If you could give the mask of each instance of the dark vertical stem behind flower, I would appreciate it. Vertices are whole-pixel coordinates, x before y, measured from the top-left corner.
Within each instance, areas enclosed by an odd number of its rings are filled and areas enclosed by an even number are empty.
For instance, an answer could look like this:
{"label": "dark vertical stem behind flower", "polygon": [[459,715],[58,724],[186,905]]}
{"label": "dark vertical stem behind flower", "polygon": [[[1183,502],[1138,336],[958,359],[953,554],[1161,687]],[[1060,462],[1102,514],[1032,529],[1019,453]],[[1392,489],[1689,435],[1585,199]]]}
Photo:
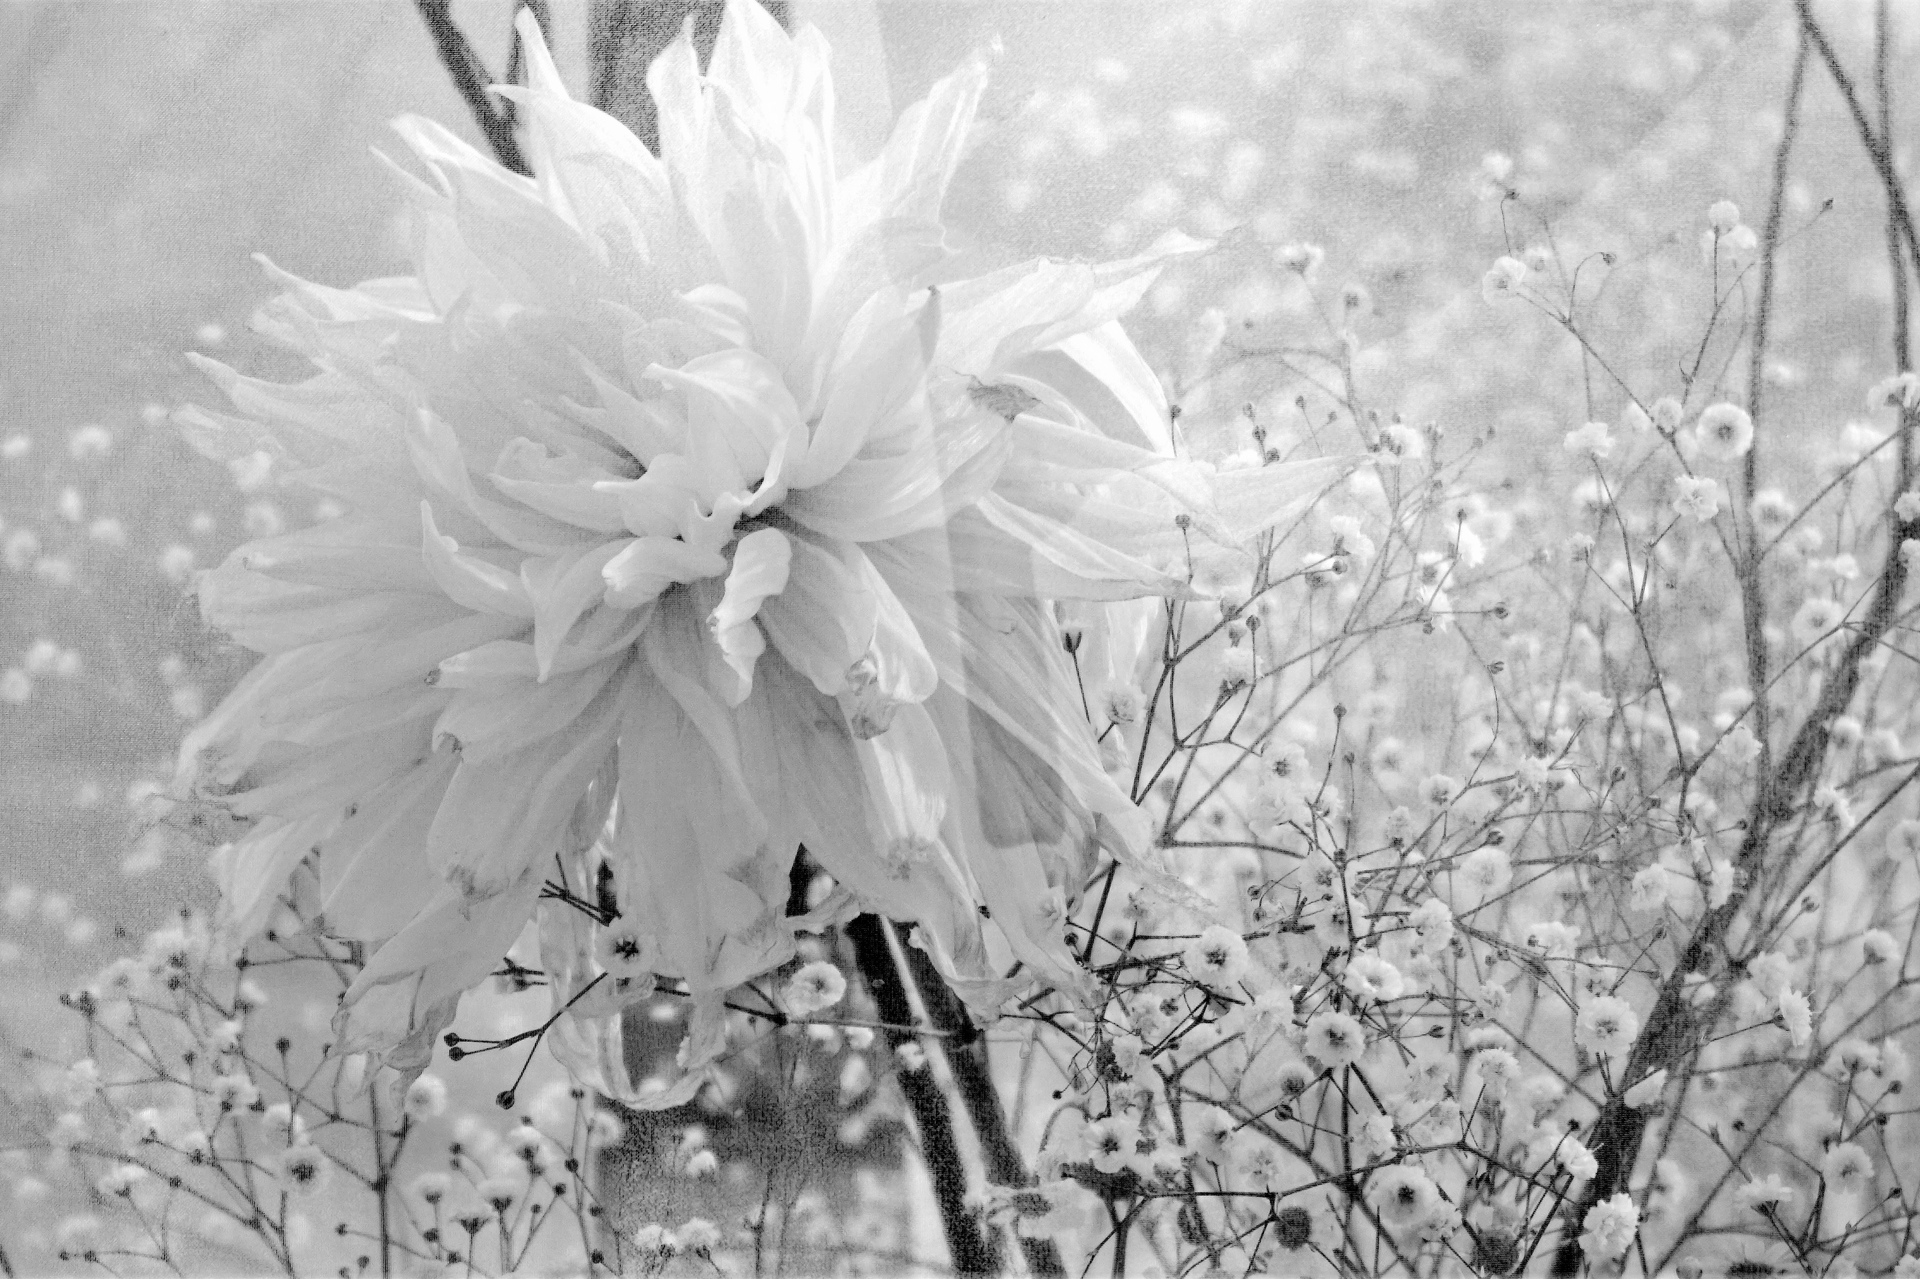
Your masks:
{"label": "dark vertical stem behind flower", "polygon": [[[994,1184],[1012,1187],[1029,1187],[1034,1181],[1013,1137],[1001,1099],[992,1079],[986,1039],[925,952],[915,947],[902,947],[913,979],[935,1029],[943,1032],[942,1049],[981,1148],[988,1181]],[[1057,1247],[1049,1240],[1021,1237],[1020,1243],[1031,1273],[1041,1276],[1061,1276],[1065,1273]]]}
{"label": "dark vertical stem behind flower", "polygon": [[[646,74],[654,59],[679,36],[690,16],[694,23],[694,46],[704,67],[716,41],[724,8],[720,0],[594,0],[590,12],[588,101],[621,121],[652,151],[659,152],[657,109],[646,86]],[[761,0],[762,6],[784,26],[789,24],[789,5],[783,0]]]}
{"label": "dark vertical stem behind flower", "polygon": [[[1000,1259],[967,1204],[966,1176],[947,1099],[929,1070],[900,1068],[897,1078],[919,1132],[922,1156],[931,1178],[954,1271],[963,1274],[995,1274],[1001,1271]],[[912,1025],[913,1015],[905,975],[894,959],[882,920],[870,914],[860,915],[843,929],[855,951],[857,966],[886,1028],[882,1033],[889,1049],[896,1054],[901,1046],[918,1041],[912,1033],[895,1028]]]}
{"label": "dark vertical stem behind flower", "polygon": [[449,0],[416,0],[416,5],[434,42],[438,56],[493,152],[502,165],[520,174],[530,176],[531,172],[514,135],[511,116],[497,108],[487,89],[491,78],[479,57],[451,16]]}

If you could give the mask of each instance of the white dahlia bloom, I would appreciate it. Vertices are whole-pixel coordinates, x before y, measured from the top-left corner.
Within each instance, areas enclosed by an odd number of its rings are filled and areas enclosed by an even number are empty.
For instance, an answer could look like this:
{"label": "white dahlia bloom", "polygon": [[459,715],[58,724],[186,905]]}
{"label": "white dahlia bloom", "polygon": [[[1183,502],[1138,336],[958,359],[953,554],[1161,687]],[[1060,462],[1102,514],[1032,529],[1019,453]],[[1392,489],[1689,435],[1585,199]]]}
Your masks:
{"label": "white dahlia bloom", "polygon": [[285,290],[258,323],[318,371],[286,386],[200,359],[239,415],[186,410],[177,419],[198,446],[221,460],[268,455],[276,483],[332,499],[344,515],[246,545],[197,582],[206,619],[263,659],[183,746],[182,785],[221,804],[243,829],[213,857],[230,929],[255,931],[303,862],[327,933],[364,942],[369,957],[335,1021],[341,1048],[418,1070],[456,1008],[536,915],[553,998],[570,1011],[549,1042],[591,1083],[637,1102],[617,1045],[619,1008],[660,981],[680,984],[695,1009],[678,1079],[644,1100],[662,1106],[690,1096],[723,1043],[723,992],[793,958],[787,872],[803,844],[838,885],[807,926],[863,908],[905,920],[964,995],[990,1007],[1011,969],[1070,986],[1077,973],[1046,903],[1077,890],[1097,848],[1137,864],[1149,845],[1147,820],[1104,770],[1060,636],[1064,611],[1103,654],[1138,646],[1152,597],[1184,592],[1188,537],[1236,547],[1338,478],[1333,462],[1222,473],[1177,456],[1162,389],[1118,323],[1185,239],[1113,265],[1031,261],[968,280],[948,268],[939,211],[986,78],[983,63],[966,65],[906,112],[878,157],[847,172],[835,165],[828,49],[811,28],[791,37],[755,3],[730,3],[707,74],[685,35],[650,70],[662,141],[658,159],[614,119],[568,98],[531,17],[521,14],[529,85],[514,89],[533,178],[515,175],[429,120],[398,121],[427,178],[402,177],[414,218],[413,274],[334,290],[267,268]]}

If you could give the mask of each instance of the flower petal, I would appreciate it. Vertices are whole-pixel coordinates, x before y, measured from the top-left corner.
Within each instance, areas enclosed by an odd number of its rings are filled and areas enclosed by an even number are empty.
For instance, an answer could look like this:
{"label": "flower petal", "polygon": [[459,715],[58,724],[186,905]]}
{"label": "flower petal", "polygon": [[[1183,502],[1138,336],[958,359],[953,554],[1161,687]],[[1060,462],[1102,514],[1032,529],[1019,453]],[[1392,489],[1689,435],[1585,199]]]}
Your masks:
{"label": "flower petal", "polygon": [[436,526],[431,504],[423,500],[421,506],[423,537],[422,550],[427,569],[447,597],[476,612],[531,618],[534,610],[524,585],[514,573],[470,554],[461,554],[458,541],[441,534]]}
{"label": "flower petal", "polygon": [[736,678],[724,695],[730,706],[739,706],[752,687],[755,662],[765,648],[765,638],[754,619],[767,597],[780,594],[787,586],[791,554],[789,538],[774,528],[761,528],[747,534],[735,546],[732,568],[727,577],[721,601],[708,616],[707,623],[728,670]]}
{"label": "flower petal", "polygon": [[533,604],[535,628],[533,651],[541,680],[553,670],[556,657],[580,615],[605,596],[607,584],[603,575],[606,565],[628,546],[627,538],[549,558],[530,558],[522,563],[519,576]]}
{"label": "flower petal", "polygon": [[647,536],[628,541],[602,568],[606,604],[618,608],[631,608],[657,598],[669,585],[693,582],[727,573],[729,566],[725,558],[717,553],[695,547],[674,538]]}

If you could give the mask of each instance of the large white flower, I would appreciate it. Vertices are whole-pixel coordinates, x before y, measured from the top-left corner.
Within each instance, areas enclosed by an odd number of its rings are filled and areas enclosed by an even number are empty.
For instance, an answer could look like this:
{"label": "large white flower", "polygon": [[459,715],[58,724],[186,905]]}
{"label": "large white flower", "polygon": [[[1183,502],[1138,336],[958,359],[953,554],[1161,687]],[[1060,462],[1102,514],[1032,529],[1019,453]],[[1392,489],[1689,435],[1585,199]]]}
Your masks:
{"label": "large white flower", "polygon": [[[429,178],[407,177],[416,273],[336,291],[269,269],[286,288],[259,323],[319,370],[293,386],[257,380],[202,360],[240,416],[186,409],[178,419],[200,448],[225,459],[267,453],[280,483],[331,496],[347,511],[313,528],[247,544],[197,584],[209,622],[265,657],[184,745],[182,780],[251,825],[214,858],[231,926],[252,930],[304,861],[328,932],[365,942],[370,957],[335,1023],[343,1047],[417,1068],[465,990],[483,979],[537,910],[554,999],[565,1004],[603,973],[598,920],[551,894],[617,905],[625,959],[694,996],[685,1077],[647,1100],[666,1105],[687,1096],[722,1043],[723,992],[794,955],[787,872],[803,843],[839,887],[807,925],[861,907],[906,920],[959,990],[986,1006],[1005,993],[1008,971],[1070,984],[1077,971],[1045,909],[1056,888],[1075,893],[1097,848],[1136,861],[1149,844],[1145,818],[1104,772],[1060,634],[1060,607],[1097,631],[1111,603],[1182,592],[1190,540],[1237,544],[1305,502],[1337,473],[1330,463],[1217,475],[1176,455],[1162,390],[1118,323],[1181,240],[1116,265],[1028,262],[969,280],[946,275],[939,209],[985,80],[983,64],[965,66],[904,115],[878,158],[847,173],[835,167],[827,47],[811,28],[791,37],[754,3],[730,4],[706,75],[685,35],[650,70],[663,152],[658,159],[612,118],[568,99],[531,17],[521,14],[530,84],[514,90],[534,178],[516,176],[428,120],[397,122]],[[632,1100],[616,1039],[619,1005],[655,983],[625,970],[573,1005],[556,1047],[604,1088]]]}

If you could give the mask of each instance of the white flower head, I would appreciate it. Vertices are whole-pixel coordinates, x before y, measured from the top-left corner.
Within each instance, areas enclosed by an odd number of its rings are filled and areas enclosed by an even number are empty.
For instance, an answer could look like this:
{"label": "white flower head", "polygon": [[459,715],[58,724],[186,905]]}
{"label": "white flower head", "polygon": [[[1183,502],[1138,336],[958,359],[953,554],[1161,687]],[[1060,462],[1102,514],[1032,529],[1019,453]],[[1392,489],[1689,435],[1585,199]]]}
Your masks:
{"label": "white flower head", "polygon": [[[692,994],[678,1069],[633,1103],[665,1108],[691,1099],[726,1046],[724,991],[790,965],[797,943],[780,919],[800,831],[957,832],[937,856],[899,867],[882,840],[829,839],[809,848],[855,906],[912,919],[967,982],[1003,980],[1009,954],[1036,980],[1085,985],[1073,952],[1031,905],[1086,868],[1008,849],[1092,848],[1094,831],[1144,857],[1152,823],[1103,767],[1071,668],[1058,659],[1057,604],[1186,594],[1186,570],[1161,554],[1170,537],[1231,552],[1304,509],[1351,467],[1345,462],[1271,463],[1165,487],[1148,476],[1177,457],[1165,392],[1116,319],[1170,260],[1205,247],[1174,232],[1119,264],[1032,261],[970,279],[951,261],[940,212],[987,81],[982,59],[937,82],[868,164],[842,164],[826,43],[808,28],[791,35],[758,3],[728,0],[706,68],[688,33],[652,64],[660,153],[567,92],[531,11],[518,16],[526,84],[497,90],[515,103],[529,176],[510,171],[430,120],[397,122],[425,177],[400,179],[414,223],[412,272],[342,290],[280,272],[260,324],[315,372],[288,387],[194,356],[243,416],[183,409],[174,422],[222,464],[268,452],[279,508],[335,512],[311,528],[256,510],[255,540],[195,580],[206,619],[263,659],[182,745],[178,784],[255,816],[214,861],[234,933],[258,932],[286,883],[286,848],[318,849],[330,888],[324,926],[368,953],[334,1023],[335,1051],[388,1057],[443,1016],[533,920],[593,899],[580,863],[593,847],[632,892],[620,919],[658,949],[645,963]],[[542,929],[548,970],[584,970],[590,929]],[[1103,611],[1082,638],[1111,675],[1112,626]],[[619,1001],[592,998],[565,1015],[604,1030]],[[558,856],[571,888],[543,897]],[[945,681],[959,653],[991,655]],[[193,553],[183,546],[164,569],[185,576]]]}
{"label": "white flower head", "polygon": [[1367,1199],[1384,1224],[1391,1230],[1400,1231],[1417,1228],[1427,1219],[1440,1199],[1438,1187],[1423,1169],[1411,1163],[1402,1163],[1378,1170],[1368,1179]]}
{"label": "white flower head", "polygon": [[1183,952],[1183,960],[1187,973],[1195,979],[1213,987],[1232,987],[1245,975],[1249,964],[1248,947],[1239,932],[1216,923],[1207,927]]}
{"label": "white flower head", "polygon": [[1630,1004],[1619,996],[1605,995],[1589,999],[1582,1005],[1576,1018],[1574,1035],[1575,1043],[1601,1056],[1621,1057],[1630,1051],[1639,1032],[1639,1021]]}
{"label": "white flower head", "polygon": [[1735,1200],[1750,1209],[1779,1208],[1792,1201],[1795,1194],[1794,1189],[1777,1174],[1767,1174],[1761,1177],[1752,1179],[1734,1191]]}
{"label": "white flower head", "polygon": [[1703,411],[1695,426],[1695,440],[1700,456],[1720,461],[1729,461],[1744,455],[1752,446],[1754,431],[1752,419],[1745,409],[1731,403],[1721,402],[1709,406]]}
{"label": "white flower head", "polygon": [[1850,1141],[1843,1141],[1827,1148],[1820,1161],[1820,1175],[1825,1178],[1829,1189],[1848,1196],[1863,1190],[1874,1182],[1874,1156],[1870,1156],[1864,1147]]}
{"label": "white flower head", "polygon": [[1512,881],[1512,860],[1502,847],[1489,844],[1475,849],[1459,861],[1456,873],[1460,880],[1483,899],[1492,897],[1504,891]]}
{"label": "white flower head", "polygon": [[804,1016],[835,1005],[844,998],[847,988],[846,977],[836,965],[823,960],[808,963],[798,970],[788,982],[783,993],[783,1000],[790,1012]]}
{"label": "white flower head", "polygon": [[1366,1048],[1366,1036],[1360,1023],[1351,1014],[1329,1009],[1314,1015],[1307,1023],[1302,1044],[1303,1051],[1326,1067],[1336,1069],[1354,1064],[1359,1061]]}
{"label": "white flower head", "polygon": [[439,1117],[445,1111],[448,1097],[446,1084],[438,1076],[431,1074],[421,1074],[409,1084],[404,1100],[405,1113],[417,1122]]}
{"label": "white flower head", "polygon": [[318,1147],[303,1141],[288,1147],[278,1156],[276,1172],[291,1194],[306,1196],[318,1195],[328,1180],[331,1163]]}
{"label": "white flower head", "polygon": [[1586,1144],[1573,1136],[1566,1136],[1558,1139],[1553,1152],[1555,1162],[1577,1180],[1591,1179],[1598,1171],[1597,1158]]}
{"label": "white flower head", "polygon": [[1583,1232],[1579,1239],[1579,1247],[1591,1262],[1607,1262],[1623,1256],[1631,1245],[1638,1229],[1638,1211],[1630,1195],[1621,1191],[1590,1209],[1583,1220]]}
{"label": "white flower head", "polygon": [[1615,445],[1606,422],[1592,421],[1565,435],[1562,446],[1569,452],[1599,460],[1603,460],[1610,456]]}
{"label": "white flower head", "polygon": [[1810,1041],[1812,1033],[1812,1007],[1807,995],[1797,990],[1787,988],[1781,990],[1776,997],[1776,1004],[1780,1018],[1789,1032],[1794,1048],[1803,1047]]}
{"label": "white flower head", "polygon": [[1672,898],[1675,890],[1674,873],[1661,863],[1654,863],[1638,871],[1631,882],[1628,901],[1630,908],[1637,911],[1648,912],[1661,910]]}
{"label": "white flower head", "polygon": [[1483,300],[1492,304],[1515,297],[1529,272],[1525,263],[1510,256],[1502,256],[1496,260],[1483,278],[1481,288]]}
{"label": "white flower head", "polygon": [[1405,990],[1405,978],[1396,967],[1376,952],[1364,951],[1354,955],[1348,962],[1342,974],[1342,984],[1361,1004],[1397,1000]]}
{"label": "white flower head", "polygon": [[623,916],[597,929],[595,937],[595,957],[605,972],[615,980],[643,980],[651,976],[659,959],[659,946],[651,932],[633,916]]}
{"label": "white flower head", "polygon": [[1690,517],[1702,523],[1712,520],[1720,509],[1721,490],[1717,482],[1710,477],[1683,475],[1676,478],[1673,508],[1677,514]]}
{"label": "white flower head", "polygon": [[1815,647],[1831,637],[1846,622],[1846,609],[1839,601],[1827,596],[1813,596],[1805,600],[1796,611],[1790,623],[1789,628],[1794,640],[1803,647]]}
{"label": "white flower head", "polygon": [[1783,531],[1797,511],[1792,501],[1782,490],[1775,488],[1766,488],[1756,492],[1750,504],[1750,513],[1757,528],[1771,537]]}

